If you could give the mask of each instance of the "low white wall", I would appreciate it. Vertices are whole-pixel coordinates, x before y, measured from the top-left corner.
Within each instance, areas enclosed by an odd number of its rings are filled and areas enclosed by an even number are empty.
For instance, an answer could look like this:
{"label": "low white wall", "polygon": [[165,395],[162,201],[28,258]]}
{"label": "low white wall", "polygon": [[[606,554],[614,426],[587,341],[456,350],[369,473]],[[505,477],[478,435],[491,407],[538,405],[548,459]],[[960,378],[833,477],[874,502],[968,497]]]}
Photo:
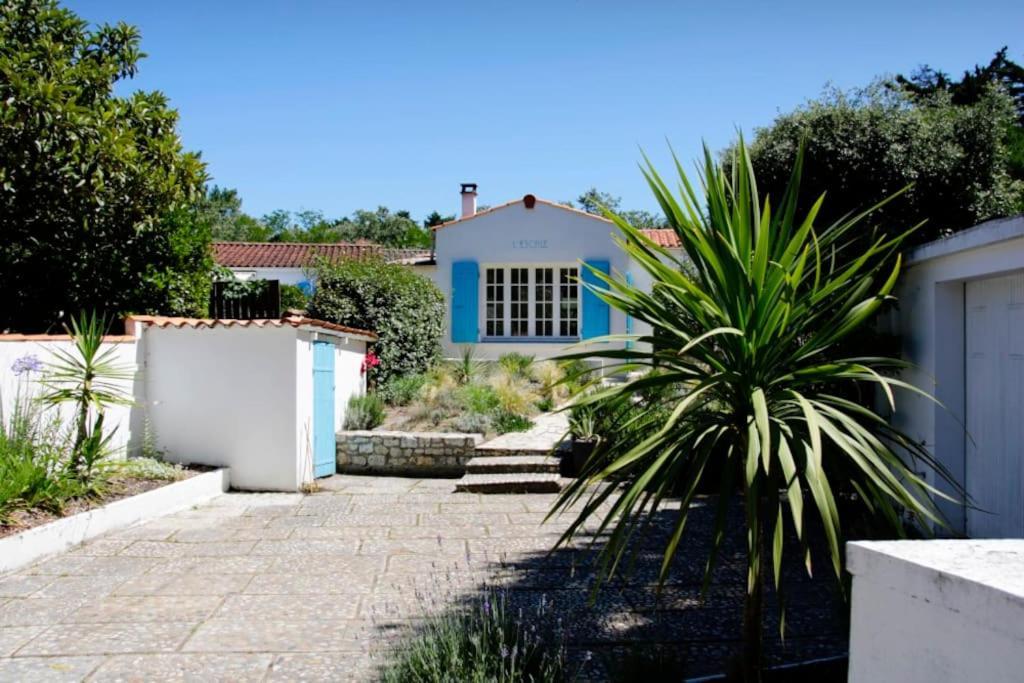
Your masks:
{"label": "low white wall", "polygon": [[295,329],[290,327],[236,327],[204,328],[149,327],[144,329],[145,365],[144,371],[145,393],[156,442],[169,460],[231,467],[233,488],[260,490],[294,490],[300,485],[296,465],[298,454]]}
{"label": "low white wall", "polygon": [[53,555],[106,533],[191,507],[220,495],[229,489],[229,471],[224,469],[204,473],[93,509],[64,518],[0,539],[0,572],[12,571],[48,556]]}
{"label": "low white wall", "polygon": [[1020,680],[1024,671],[1024,540],[934,540],[926,541],[860,542],[847,544],[847,566],[853,576],[849,682],[899,681],[903,683],[931,683],[939,681],[969,681],[973,683]]}
{"label": "low white wall", "polygon": [[[34,356],[44,363],[54,362],[54,352],[73,350],[73,343],[65,337],[57,336],[50,339],[43,339],[39,336],[0,335],[0,407],[5,418],[10,414],[19,391],[37,396],[44,392],[39,382],[43,373],[34,372],[16,376],[11,367],[16,360],[28,355]],[[115,429],[112,445],[113,457],[124,457],[127,451],[141,442],[143,423],[141,418],[133,420],[133,413],[141,413],[140,405],[130,406],[114,406],[107,408],[105,415],[105,429]],[[113,349],[115,362],[132,370],[137,370],[138,341],[130,338],[118,338],[103,345],[103,349]],[[129,396],[135,395],[140,380],[120,382],[121,386]],[[59,413],[67,424],[74,418],[73,406],[60,406]]]}

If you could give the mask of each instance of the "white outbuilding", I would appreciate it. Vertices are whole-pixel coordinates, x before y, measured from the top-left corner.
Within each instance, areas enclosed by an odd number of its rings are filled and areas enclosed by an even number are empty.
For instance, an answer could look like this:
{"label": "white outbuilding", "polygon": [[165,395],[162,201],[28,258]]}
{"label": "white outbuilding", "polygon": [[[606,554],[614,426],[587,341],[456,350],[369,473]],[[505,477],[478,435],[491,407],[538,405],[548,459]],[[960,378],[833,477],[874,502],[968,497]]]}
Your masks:
{"label": "white outbuilding", "polygon": [[127,319],[127,330],[139,340],[139,373],[136,383],[137,410],[133,411],[132,436],[136,443],[145,435],[169,460],[230,467],[231,486],[236,489],[294,491],[316,478],[335,474],[335,434],[342,427],[349,398],[366,391],[362,366],[368,343],[377,339],[373,333],[318,320],[294,316],[269,320],[223,320],[138,316]]}
{"label": "white outbuilding", "polygon": [[940,404],[906,393],[898,401],[894,422],[927,446],[965,488],[971,500],[971,507],[942,504],[955,529],[973,537],[1024,537],[1024,215],[991,221],[917,248],[908,255],[895,329],[902,339],[903,357],[917,366],[903,377],[914,385],[933,392]]}

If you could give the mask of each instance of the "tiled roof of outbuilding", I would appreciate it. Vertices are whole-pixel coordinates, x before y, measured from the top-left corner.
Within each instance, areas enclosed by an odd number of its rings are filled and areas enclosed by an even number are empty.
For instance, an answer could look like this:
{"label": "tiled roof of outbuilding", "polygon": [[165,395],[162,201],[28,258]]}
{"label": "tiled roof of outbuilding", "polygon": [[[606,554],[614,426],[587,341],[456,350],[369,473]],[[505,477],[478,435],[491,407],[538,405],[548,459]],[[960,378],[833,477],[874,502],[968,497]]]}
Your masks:
{"label": "tiled roof of outbuilding", "polygon": [[224,319],[194,318],[163,316],[133,315],[126,318],[126,326],[130,331],[132,322],[137,322],[147,326],[162,328],[181,328],[248,327],[258,328],[273,327],[314,327],[336,332],[366,337],[376,341],[377,337],[375,332],[345,326],[330,322],[296,315],[287,315],[279,319]]}
{"label": "tiled roof of outbuilding", "polygon": [[377,256],[388,261],[410,263],[430,258],[430,250],[387,248],[371,242],[318,243],[231,242],[213,242],[214,260],[219,265],[232,268],[285,267],[301,268],[313,266],[320,257],[332,262],[343,259]]}

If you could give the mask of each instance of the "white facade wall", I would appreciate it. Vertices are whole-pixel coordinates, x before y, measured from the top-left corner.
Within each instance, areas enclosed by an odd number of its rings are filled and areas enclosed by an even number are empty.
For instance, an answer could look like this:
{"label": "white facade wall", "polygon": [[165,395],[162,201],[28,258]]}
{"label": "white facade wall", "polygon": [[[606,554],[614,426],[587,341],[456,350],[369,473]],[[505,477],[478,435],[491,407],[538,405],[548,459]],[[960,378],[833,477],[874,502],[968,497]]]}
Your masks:
{"label": "white facade wall", "polygon": [[297,285],[303,282],[315,282],[315,274],[298,267],[255,267],[249,268],[233,267],[229,269],[240,279],[247,280],[278,280],[282,284]]}
{"label": "white facade wall", "polygon": [[[899,309],[890,319],[891,330],[902,337],[903,358],[914,364],[914,368],[904,372],[901,379],[935,395],[942,406],[910,392],[902,391],[897,397],[897,409],[892,421],[926,446],[961,484],[965,478],[965,329],[964,302],[965,284],[970,281],[1010,273],[1024,268],[1024,216],[986,223],[948,238],[918,248],[908,256],[906,269],[898,292]],[[965,529],[965,512],[962,506],[938,501],[956,531]],[[928,473],[934,483],[948,490],[932,473]],[[1006,485],[1020,485],[1009,480]]]}
{"label": "white facade wall", "polygon": [[850,683],[897,681],[904,683],[964,682],[981,683],[1021,680],[1024,669],[1024,540],[967,541],[935,540],[925,541],[856,542],[847,544],[847,567],[853,576],[849,674]]}
{"label": "white facade wall", "polygon": [[231,467],[233,488],[255,490],[295,490],[312,480],[313,434],[313,340],[323,340],[335,343],[335,432],[341,428],[348,397],[365,388],[359,370],[367,344],[337,333],[315,331],[287,326],[242,326],[205,328],[145,327],[144,332],[145,359],[144,378],[146,403],[156,442],[170,460]]}
{"label": "white facade wall", "polygon": [[297,374],[296,331],[292,328],[262,328],[225,327],[207,328],[146,328],[144,377],[146,401],[156,441],[170,460],[231,467],[234,488],[293,490],[301,485],[295,465],[300,456],[296,378]]}
{"label": "white facade wall", "polygon": [[[436,268],[432,273],[432,278],[450,304],[452,263],[470,259],[478,263],[480,271],[479,307],[478,322],[483,332],[485,298],[483,289],[486,268],[498,266],[527,266],[582,267],[582,261],[608,261],[613,274],[624,277],[627,272],[632,274],[635,285],[646,289],[650,286],[646,273],[630,260],[612,238],[619,230],[611,223],[601,218],[554,206],[538,201],[532,209],[527,209],[524,203],[518,202],[436,230]],[[475,343],[476,357],[492,360],[505,353],[516,352],[543,358],[565,353],[570,345],[565,342],[508,341]],[[459,357],[462,345],[453,343],[450,336],[451,312],[447,310],[442,348],[446,357]],[[610,334],[625,334],[627,316],[613,308],[610,312],[609,328]],[[633,333],[646,333],[645,326],[634,322]],[[582,326],[582,295],[580,301],[580,330]]]}
{"label": "white facade wall", "polygon": [[[73,351],[74,345],[68,338],[60,337],[45,340],[38,338],[22,338],[16,335],[0,335],[0,409],[5,417],[10,415],[19,391],[38,396],[45,390],[39,383],[41,373],[33,373],[17,377],[12,370],[12,366],[17,359],[32,354],[44,363],[54,362],[55,351]],[[124,457],[129,450],[129,444],[133,437],[141,439],[141,423],[133,436],[132,412],[137,412],[137,406],[110,406],[105,413],[105,429],[115,429],[111,445],[114,457]],[[139,349],[135,339],[126,339],[104,343],[103,348],[114,351],[114,362],[133,371],[137,369]],[[75,412],[72,406],[66,405],[56,409],[66,424],[71,424]],[[135,396],[138,388],[130,381],[120,383],[123,389],[128,396]]]}

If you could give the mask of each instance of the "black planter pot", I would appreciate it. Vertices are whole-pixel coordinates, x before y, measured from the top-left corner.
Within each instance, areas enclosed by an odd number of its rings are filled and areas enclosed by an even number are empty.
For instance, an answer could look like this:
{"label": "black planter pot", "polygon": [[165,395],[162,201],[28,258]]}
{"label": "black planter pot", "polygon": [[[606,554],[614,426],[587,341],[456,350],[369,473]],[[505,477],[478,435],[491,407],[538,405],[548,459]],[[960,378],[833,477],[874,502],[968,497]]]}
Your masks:
{"label": "black planter pot", "polygon": [[576,477],[580,475],[587,460],[593,452],[597,442],[593,440],[582,440],[574,438],[572,442],[572,447],[567,457],[563,457],[561,467],[563,476]]}

